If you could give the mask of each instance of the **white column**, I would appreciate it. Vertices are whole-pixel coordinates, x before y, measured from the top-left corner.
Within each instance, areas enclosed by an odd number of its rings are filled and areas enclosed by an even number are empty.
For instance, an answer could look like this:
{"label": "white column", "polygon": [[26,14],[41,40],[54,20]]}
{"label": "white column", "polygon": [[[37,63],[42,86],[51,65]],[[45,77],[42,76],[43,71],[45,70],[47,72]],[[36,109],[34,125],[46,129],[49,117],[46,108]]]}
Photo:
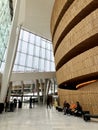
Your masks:
{"label": "white column", "polygon": [[9,83],[9,84],[7,97],[7,100],[9,103],[11,94],[12,86],[12,82]]}
{"label": "white column", "polygon": [[48,96],[50,87],[51,87],[51,81],[52,80],[48,79],[48,83],[46,96]]}
{"label": "white column", "polygon": [[39,91],[40,83],[39,85],[39,80],[37,78],[36,83],[37,92],[38,100],[39,105],[40,103],[40,98]]}
{"label": "white column", "polygon": [[24,90],[25,85],[24,84],[22,80],[21,82],[22,90],[21,101],[23,102]]}
{"label": "white column", "polygon": [[18,43],[19,31],[17,35],[16,29],[17,31],[17,26],[19,13],[20,7],[20,0],[16,0],[16,4],[15,8],[16,6],[15,10],[15,14],[13,18],[12,27],[10,37],[7,51],[7,55],[5,67],[4,72],[2,76],[2,82],[1,89],[1,93],[0,97],[1,95],[0,102],[1,102],[3,103],[5,99],[7,91],[8,85],[10,78],[10,77],[12,70],[14,62],[16,52]]}
{"label": "white column", "polygon": [[47,85],[48,79],[45,79],[44,87],[44,91],[43,95],[44,93],[43,98],[43,104],[45,104],[46,99],[46,95]]}

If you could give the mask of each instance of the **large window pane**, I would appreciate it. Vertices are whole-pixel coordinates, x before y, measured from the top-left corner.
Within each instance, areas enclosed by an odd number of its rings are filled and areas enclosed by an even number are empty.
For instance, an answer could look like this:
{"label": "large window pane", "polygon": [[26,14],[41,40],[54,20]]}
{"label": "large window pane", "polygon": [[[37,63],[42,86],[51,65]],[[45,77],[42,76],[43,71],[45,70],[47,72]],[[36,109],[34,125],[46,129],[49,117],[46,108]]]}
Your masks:
{"label": "large window pane", "polygon": [[27,42],[29,41],[29,32],[25,31],[24,30],[23,36],[23,40]]}
{"label": "large window pane", "polygon": [[8,46],[8,42],[11,26],[11,22],[12,24],[11,19],[10,10],[9,5],[9,1],[7,0],[0,0],[0,64],[1,62],[0,66],[2,71],[4,68],[4,64],[6,64],[1,61],[4,61],[4,55],[6,50],[7,44]]}
{"label": "large window pane", "polygon": [[25,64],[29,67],[32,67],[32,56],[28,55],[27,60],[27,64]]}
{"label": "large window pane", "polygon": [[35,54],[33,55],[38,56],[39,56],[40,48],[36,46],[35,47]]}
{"label": "large window pane", "polygon": [[21,52],[20,57],[19,64],[22,65],[24,65],[25,67],[26,55],[22,53]]}
{"label": "large window pane", "polygon": [[35,69],[38,69],[39,63],[39,58],[38,57],[34,57],[33,66]]}
{"label": "large window pane", "polygon": [[41,48],[40,55],[41,58],[45,58],[45,49],[43,48]]}
{"label": "large window pane", "polygon": [[51,69],[49,70],[54,71],[55,71],[55,66],[54,62],[50,62]]}
{"label": "large window pane", "polygon": [[26,66],[25,71],[31,71],[32,69],[27,67]]}
{"label": "large window pane", "polygon": [[50,42],[47,41],[46,46],[47,49],[50,50]]}
{"label": "large window pane", "polygon": [[35,35],[31,33],[30,34],[30,43],[34,43],[35,39]]}
{"label": "large window pane", "polygon": [[38,36],[36,36],[36,45],[39,46],[40,46],[40,37]]}
{"label": "large window pane", "polygon": [[44,59],[40,59],[39,69],[42,71],[44,71],[44,66],[45,68],[44,63]]}
{"label": "large window pane", "polygon": [[45,62],[45,71],[50,71],[50,63],[47,59]]}
{"label": "large window pane", "polygon": [[18,66],[18,71],[24,71],[24,66]]}
{"label": "large window pane", "polygon": [[44,39],[42,39],[41,43],[41,47],[44,48],[45,48],[46,43]]}
{"label": "large window pane", "polygon": [[50,60],[50,51],[48,50],[46,50],[46,59]]}
{"label": "large window pane", "polygon": [[27,43],[23,41],[22,44],[21,52],[22,51],[24,53],[28,52],[27,51]]}
{"label": "large window pane", "polygon": [[50,55],[50,60],[54,62],[54,56],[52,50],[50,53],[51,57]]}
{"label": "large window pane", "polygon": [[34,45],[33,44],[29,44],[28,53],[28,54],[33,55],[34,51]]}
{"label": "large window pane", "polygon": [[[28,32],[27,34],[26,31],[23,30],[20,35],[21,39],[19,42],[18,51],[19,51],[16,57],[15,64],[16,66],[17,64],[18,71],[22,67],[18,68],[18,65],[23,66],[24,66],[24,71],[33,71],[35,72],[42,71],[40,72],[45,71],[52,71],[54,66],[54,62],[53,52],[50,50],[52,50],[52,46],[51,42],[46,40],[47,39],[41,38],[38,36]],[[53,63],[50,62],[52,62],[53,60]],[[23,67],[22,70],[23,72]],[[22,38],[23,36],[23,40]]]}

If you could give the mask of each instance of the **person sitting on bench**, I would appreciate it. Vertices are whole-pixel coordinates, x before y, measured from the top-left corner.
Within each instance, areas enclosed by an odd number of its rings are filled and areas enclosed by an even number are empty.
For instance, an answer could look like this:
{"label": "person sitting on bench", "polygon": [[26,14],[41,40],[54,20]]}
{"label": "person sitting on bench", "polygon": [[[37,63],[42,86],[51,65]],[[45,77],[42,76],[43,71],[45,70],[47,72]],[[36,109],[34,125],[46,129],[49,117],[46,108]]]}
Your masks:
{"label": "person sitting on bench", "polygon": [[74,112],[77,106],[76,104],[72,102],[69,109],[69,113],[70,115],[74,115]]}
{"label": "person sitting on bench", "polygon": [[70,109],[70,104],[65,101],[64,102],[63,108],[64,112],[64,115],[71,113],[68,111],[70,111],[69,107]]}
{"label": "person sitting on bench", "polygon": [[77,107],[75,108],[74,115],[79,117],[82,116],[83,113],[82,108],[79,102],[77,101],[76,103]]}

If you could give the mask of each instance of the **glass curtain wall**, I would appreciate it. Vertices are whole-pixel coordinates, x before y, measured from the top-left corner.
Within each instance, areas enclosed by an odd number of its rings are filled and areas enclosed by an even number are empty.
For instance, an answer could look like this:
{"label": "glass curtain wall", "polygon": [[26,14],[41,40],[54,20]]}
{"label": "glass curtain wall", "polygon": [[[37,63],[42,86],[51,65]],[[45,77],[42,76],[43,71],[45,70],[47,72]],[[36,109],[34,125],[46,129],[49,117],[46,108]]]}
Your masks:
{"label": "glass curtain wall", "polygon": [[42,72],[55,71],[55,67],[54,60],[52,44],[51,42],[43,38],[31,33],[26,31],[26,30],[21,29],[19,40],[18,46],[17,53],[14,65],[13,71],[25,71]]}
{"label": "glass curtain wall", "polygon": [[4,71],[3,70],[5,62],[5,54],[6,56],[5,52],[6,50],[9,37],[9,33],[11,28],[11,17],[10,13],[9,0],[0,0],[0,71]]}

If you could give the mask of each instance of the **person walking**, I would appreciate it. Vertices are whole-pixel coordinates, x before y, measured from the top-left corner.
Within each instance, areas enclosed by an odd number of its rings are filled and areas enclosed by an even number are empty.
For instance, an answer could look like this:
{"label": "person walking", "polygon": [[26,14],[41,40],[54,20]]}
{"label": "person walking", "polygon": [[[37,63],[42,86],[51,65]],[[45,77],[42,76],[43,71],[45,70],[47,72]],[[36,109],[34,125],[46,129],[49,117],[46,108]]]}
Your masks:
{"label": "person walking", "polygon": [[32,108],[32,100],[33,102],[32,97],[30,97],[29,102],[29,108]]}
{"label": "person walking", "polygon": [[52,98],[53,97],[49,96],[47,98],[47,109],[49,107],[51,110],[52,102]]}

